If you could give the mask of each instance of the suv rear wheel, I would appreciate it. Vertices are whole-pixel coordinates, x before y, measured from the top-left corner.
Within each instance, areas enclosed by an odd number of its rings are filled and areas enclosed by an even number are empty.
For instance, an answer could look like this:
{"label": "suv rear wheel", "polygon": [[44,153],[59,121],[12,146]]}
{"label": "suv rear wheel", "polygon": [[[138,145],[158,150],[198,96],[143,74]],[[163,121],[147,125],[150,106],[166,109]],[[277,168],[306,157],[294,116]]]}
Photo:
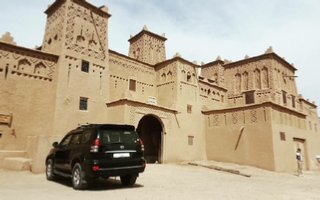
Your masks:
{"label": "suv rear wheel", "polygon": [[52,159],[48,159],[46,163],[46,176],[47,180],[54,180],[55,176],[55,174],[53,172],[53,163]]}
{"label": "suv rear wheel", "polygon": [[81,165],[78,163],[76,163],[73,168],[72,173],[72,182],[73,188],[77,190],[84,189],[88,186],[88,184],[85,179],[84,176],[83,171],[82,173]]}
{"label": "suv rear wheel", "polygon": [[122,184],[122,185],[126,186],[130,186],[134,184],[135,184],[137,177],[137,175],[135,174],[128,174],[130,175],[120,176],[120,177]]}

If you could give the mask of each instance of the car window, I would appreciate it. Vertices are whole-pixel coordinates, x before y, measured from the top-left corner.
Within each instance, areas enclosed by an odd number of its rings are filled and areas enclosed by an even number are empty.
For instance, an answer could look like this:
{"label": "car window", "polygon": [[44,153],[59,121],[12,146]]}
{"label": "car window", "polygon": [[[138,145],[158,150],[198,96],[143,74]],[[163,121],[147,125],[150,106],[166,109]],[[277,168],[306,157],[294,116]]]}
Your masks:
{"label": "car window", "polygon": [[82,143],[85,144],[89,142],[90,142],[92,131],[93,130],[86,130],[83,132],[82,139]]}
{"label": "car window", "polygon": [[64,146],[69,144],[71,137],[71,135],[66,136],[60,143],[60,146]]}
{"label": "car window", "polygon": [[116,130],[100,130],[100,136],[101,142],[105,144],[116,143],[137,143],[139,142],[139,138],[136,132],[134,131]]}
{"label": "car window", "polygon": [[72,136],[70,144],[73,145],[80,144],[81,133],[76,133],[78,134],[73,134],[73,136]]}

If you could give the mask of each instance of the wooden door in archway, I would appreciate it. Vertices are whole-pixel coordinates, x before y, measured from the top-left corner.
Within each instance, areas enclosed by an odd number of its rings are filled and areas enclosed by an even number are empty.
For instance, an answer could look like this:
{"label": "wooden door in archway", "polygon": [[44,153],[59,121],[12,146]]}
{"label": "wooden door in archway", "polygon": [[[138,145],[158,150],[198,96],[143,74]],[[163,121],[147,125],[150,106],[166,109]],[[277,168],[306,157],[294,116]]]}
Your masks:
{"label": "wooden door in archway", "polygon": [[162,134],[163,130],[162,125],[158,119],[158,118],[152,115],[144,115],[146,116],[142,117],[138,124],[137,131],[144,144],[145,148],[145,150],[144,155],[148,163],[161,163],[162,161]]}

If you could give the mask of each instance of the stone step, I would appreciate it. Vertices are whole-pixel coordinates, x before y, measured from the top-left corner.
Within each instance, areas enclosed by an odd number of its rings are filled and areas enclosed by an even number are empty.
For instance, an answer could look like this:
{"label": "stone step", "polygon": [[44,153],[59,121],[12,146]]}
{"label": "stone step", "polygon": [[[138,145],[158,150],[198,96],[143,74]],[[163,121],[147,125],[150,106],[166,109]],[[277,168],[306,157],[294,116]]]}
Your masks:
{"label": "stone step", "polygon": [[5,158],[3,164],[3,169],[17,171],[31,171],[32,159],[25,158],[19,157],[7,157],[9,158]]}
{"label": "stone step", "polygon": [[21,150],[0,150],[0,169],[3,168],[4,159],[6,158],[19,157],[26,157],[26,152]]}

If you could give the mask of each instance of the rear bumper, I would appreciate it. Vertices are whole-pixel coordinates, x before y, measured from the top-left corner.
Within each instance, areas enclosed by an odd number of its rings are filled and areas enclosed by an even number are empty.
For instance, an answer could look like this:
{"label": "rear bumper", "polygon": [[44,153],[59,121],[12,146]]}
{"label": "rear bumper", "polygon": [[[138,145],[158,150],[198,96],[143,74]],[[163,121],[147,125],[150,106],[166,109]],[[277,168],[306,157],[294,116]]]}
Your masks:
{"label": "rear bumper", "polygon": [[[120,166],[108,167],[102,167],[97,161],[92,163],[93,162],[83,162],[82,165],[83,169],[85,173],[88,178],[97,178],[102,177],[117,176],[121,176],[129,174],[138,174],[144,172],[144,171],[146,167],[146,160],[142,157],[139,163],[140,164],[136,163],[135,165],[123,165],[121,166],[119,162]],[[93,171],[93,166],[99,166],[99,169],[95,171],[94,169]],[[104,166],[109,166],[105,164],[104,164]]]}
{"label": "rear bumper", "polygon": [[[129,174],[138,174],[144,172],[146,165],[146,160],[142,157],[141,157],[139,162],[137,162],[134,164],[132,163],[131,165],[128,163],[125,164],[120,162],[117,163],[118,167],[113,162],[113,167],[111,163],[109,164],[104,163],[104,164],[100,163],[100,161],[96,160],[92,161],[94,162],[88,160],[82,163],[82,167],[85,174],[88,178],[111,177],[109,176],[121,176]],[[99,167],[99,169],[95,171],[93,166]]]}
{"label": "rear bumper", "polygon": [[129,174],[136,174],[144,172],[145,168],[145,166],[137,165],[139,166],[133,166],[121,167],[109,168],[105,168],[99,169],[99,173],[102,175],[117,176],[119,176]]}
{"label": "rear bumper", "polygon": [[145,168],[145,166],[137,165],[139,166],[129,166],[123,167],[105,168],[101,168],[97,171],[93,171],[93,169],[91,172],[92,174],[88,176],[90,177],[93,178],[105,177],[114,176],[120,176],[130,174],[138,174],[144,172]]}

